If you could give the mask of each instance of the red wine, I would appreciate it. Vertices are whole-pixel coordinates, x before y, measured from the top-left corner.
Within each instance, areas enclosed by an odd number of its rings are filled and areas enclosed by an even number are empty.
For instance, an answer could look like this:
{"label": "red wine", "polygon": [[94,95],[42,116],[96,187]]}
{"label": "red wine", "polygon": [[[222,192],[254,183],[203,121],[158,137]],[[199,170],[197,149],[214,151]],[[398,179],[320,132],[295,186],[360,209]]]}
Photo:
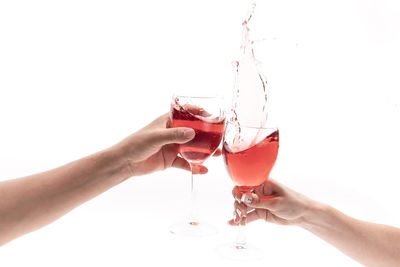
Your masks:
{"label": "red wine", "polygon": [[206,160],[209,156],[213,154],[218,147],[221,141],[225,126],[225,119],[220,117],[212,118],[205,110],[195,106],[187,105],[183,107],[176,105],[172,107],[171,115],[172,119],[172,127],[188,127],[195,130],[195,138],[187,143],[178,145],[178,150],[182,157],[193,163],[201,163]]}
{"label": "red wine", "polygon": [[274,165],[277,157],[279,146],[279,131],[277,130],[255,145],[245,150],[238,152],[233,152],[229,151],[226,143],[224,143],[223,150],[224,161],[229,174],[235,184],[239,186],[252,187],[262,184],[269,176],[270,172]]}

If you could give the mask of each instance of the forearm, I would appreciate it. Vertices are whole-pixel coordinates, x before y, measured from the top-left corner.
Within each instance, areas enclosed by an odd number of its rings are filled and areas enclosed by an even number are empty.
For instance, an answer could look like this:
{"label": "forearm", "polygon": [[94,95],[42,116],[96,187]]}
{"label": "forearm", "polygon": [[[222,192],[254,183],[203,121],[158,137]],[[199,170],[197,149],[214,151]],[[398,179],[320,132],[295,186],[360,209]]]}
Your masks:
{"label": "forearm", "polygon": [[97,153],[52,170],[22,178],[6,181],[0,183],[0,245],[5,243],[19,236],[37,229],[50,223],[81,204],[127,179],[130,175],[130,171],[128,165],[124,162],[118,151],[112,148]]}
{"label": "forearm", "polygon": [[388,226],[361,221],[350,217],[329,206],[319,203],[315,203],[310,209],[300,225],[304,228],[328,242],[350,257],[367,266],[383,266],[387,267],[400,265],[400,229]]}

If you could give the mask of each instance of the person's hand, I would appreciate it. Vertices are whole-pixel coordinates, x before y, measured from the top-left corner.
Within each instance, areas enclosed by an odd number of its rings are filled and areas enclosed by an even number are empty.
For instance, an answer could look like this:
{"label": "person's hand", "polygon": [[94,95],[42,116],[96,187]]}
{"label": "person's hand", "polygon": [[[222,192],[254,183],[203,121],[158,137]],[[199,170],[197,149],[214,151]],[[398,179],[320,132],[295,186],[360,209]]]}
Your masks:
{"label": "person's hand", "polygon": [[[172,167],[184,169],[190,171],[190,167],[189,163],[178,155],[176,144],[183,144],[193,139],[195,135],[194,129],[181,127],[177,128],[169,128],[170,120],[168,114],[164,114],[142,129],[128,137],[114,147],[119,151],[119,153],[128,166],[132,176],[142,175]],[[200,165],[194,167],[194,172],[200,174],[208,173],[207,167]],[[213,155],[220,155],[222,151],[218,150]]]}
{"label": "person's hand", "polygon": [[286,225],[296,225],[302,223],[315,202],[307,197],[284,186],[272,180],[268,180],[255,189],[253,193],[248,193],[242,194],[236,186],[232,192],[235,199],[234,208],[235,206],[235,218],[227,222],[231,225],[238,225],[246,216],[246,223],[261,219],[275,224]]}

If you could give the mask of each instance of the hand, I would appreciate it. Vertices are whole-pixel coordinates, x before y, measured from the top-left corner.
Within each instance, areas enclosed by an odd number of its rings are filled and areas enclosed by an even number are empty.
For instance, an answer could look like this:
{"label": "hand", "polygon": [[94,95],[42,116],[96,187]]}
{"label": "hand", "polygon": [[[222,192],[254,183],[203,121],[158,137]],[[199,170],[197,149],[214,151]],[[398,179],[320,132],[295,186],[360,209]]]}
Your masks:
{"label": "hand", "polygon": [[[170,123],[168,114],[164,114],[142,129],[128,137],[114,147],[121,153],[123,159],[129,167],[132,176],[142,175],[172,167],[184,169],[190,171],[190,167],[189,163],[178,155],[176,144],[183,144],[193,139],[195,135],[194,129],[181,127],[177,128],[168,128]],[[194,172],[200,174],[208,173],[207,167],[200,165],[194,167]],[[220,155],[222,151],[218,150],[214,155]]]}
{"label": "hand", "polygon": [[251,222],[260,219],[277,224],[284,225],[298,225],[303,222],[310,209],[316,203],[305,196],[286,187],[272,180],[268,180],[255,189],[254,193],[250,193],[242,194],[236,186],[232,192],[235,199],[234,208],[235,206],[235,218],[227,222],[231,225],[238,225],[242,218],[246,216],[246,222]]}

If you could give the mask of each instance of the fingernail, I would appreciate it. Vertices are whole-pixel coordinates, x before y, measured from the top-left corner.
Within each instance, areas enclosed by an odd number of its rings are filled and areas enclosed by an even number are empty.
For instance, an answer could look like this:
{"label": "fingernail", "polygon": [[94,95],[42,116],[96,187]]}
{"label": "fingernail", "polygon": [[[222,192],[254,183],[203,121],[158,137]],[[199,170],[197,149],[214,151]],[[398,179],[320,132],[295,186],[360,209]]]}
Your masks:
{"label": "fingernail", "polygon": [[242,212],[238,209],[236,211],[240,218],[242,216]]}
{"label": "fingernail", "polygon": [[251,204],[253,200],[252,196],[250,195],[243,195],[242,200],[244,202],[247,204]]}
{"label": "fingernail", "polygon": [[200,169],[200,173],[202,174],[206,174],[208,171],[209,170],[205,167],[203,165]]}
{"label": "fingernail", "polygon": [[199,165],[193,165],[192,168],[193,173],[200,173],[201,170]]}
{"label": "fingernail", "polygon": [[186,138],[193,137],[195,133],[196,132],[192,129],[188,128],[184,129],[183,130],[183,136]]}

